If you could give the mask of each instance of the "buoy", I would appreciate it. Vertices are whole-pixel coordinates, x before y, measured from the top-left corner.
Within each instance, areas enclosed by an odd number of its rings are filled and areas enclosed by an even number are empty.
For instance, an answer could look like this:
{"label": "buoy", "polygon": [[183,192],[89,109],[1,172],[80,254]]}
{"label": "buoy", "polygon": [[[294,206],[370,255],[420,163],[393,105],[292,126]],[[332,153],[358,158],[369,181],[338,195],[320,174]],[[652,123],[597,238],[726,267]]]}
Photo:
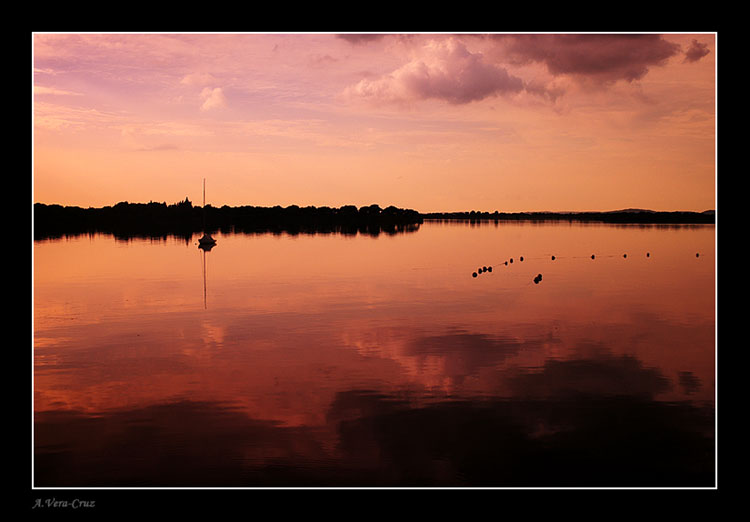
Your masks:
{"label": "buoy", "polygon": [[506,261],[503,263],[507,266],[508,265],[508,261]]}
{"label": "buoy", "polygon": [[490,266],[486,269],[490,272],[492,272],[492,267]]}
{"label": "buoy", "polygon": [[522,255],[520,258],[520,261],[523,261],[524,259]]}
{"label": "buoy", "polygon": [[513,258],[510,258],[509,262],[510,260],[510,263],[513,263]]}
{"label": "buoy", "polygon": [[478,274],[476,273],[478,272],[474,272],[471,274],[473,275],[471,276],[476,278]]}
{"label": "buoy", "polygon": [[554,262],[555,259],[555,256],[553,256],[555,255],[551,256],[551,258]]}
{"label": "buoy", "polygon": [[699,257],[699,253],[696,253],[696,257]]}
{"label": "buoy", "polygon": [[487,267],[485,266],[483,266],[482,271],[487,271]]}
{"label": "buoy", "polygon": [[623,258],[627,258],[627,254],[623,254]]}
{"label": "buoy", "polygon": [[595,255],[593,253],[591,256],[591,259],[595,259]]}
{"label": "buoy", "polygon": [[648,251],[646,254],[646,257],[650,257],[650,253]]}
{"label": "buoy", "polygon": [[542,280],[542,274],[538,274],[537,276],[540,281]]}

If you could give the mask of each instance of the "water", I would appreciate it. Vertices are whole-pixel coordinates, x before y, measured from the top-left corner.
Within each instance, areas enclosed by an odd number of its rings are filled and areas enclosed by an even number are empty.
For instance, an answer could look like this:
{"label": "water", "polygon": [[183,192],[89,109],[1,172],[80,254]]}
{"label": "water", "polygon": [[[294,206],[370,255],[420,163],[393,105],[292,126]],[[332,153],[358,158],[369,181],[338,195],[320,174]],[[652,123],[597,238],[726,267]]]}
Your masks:
{"label": "water", "polygon": [[393,235],[216,235],[219,244],[207,253],[197,248],[197,239],[122,240],[100,235],[34,242],[34,485],[38,487],[456,487],[714,487],[715,474],[715,228],[711,226],[617,226],[597,224],[539,223],[482,224],[426,222],[418,231]]}

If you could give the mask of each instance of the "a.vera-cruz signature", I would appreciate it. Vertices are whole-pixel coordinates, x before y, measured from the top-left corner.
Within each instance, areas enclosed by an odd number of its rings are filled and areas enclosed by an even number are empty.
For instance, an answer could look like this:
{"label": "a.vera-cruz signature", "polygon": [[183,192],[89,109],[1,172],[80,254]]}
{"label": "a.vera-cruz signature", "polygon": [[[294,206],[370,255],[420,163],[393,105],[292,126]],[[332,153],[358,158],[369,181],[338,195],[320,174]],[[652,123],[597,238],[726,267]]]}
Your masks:
{"label": "a.vera-cruz signature", "polygon": [[73,509],[86,508],[91,508],[95,507],[95,500],[83,500],[79,499],[67,500],[59,500],[55,498],[49,498],[45,499],[37,498],[33,504],[32,509],[47,508],[69,508]]}

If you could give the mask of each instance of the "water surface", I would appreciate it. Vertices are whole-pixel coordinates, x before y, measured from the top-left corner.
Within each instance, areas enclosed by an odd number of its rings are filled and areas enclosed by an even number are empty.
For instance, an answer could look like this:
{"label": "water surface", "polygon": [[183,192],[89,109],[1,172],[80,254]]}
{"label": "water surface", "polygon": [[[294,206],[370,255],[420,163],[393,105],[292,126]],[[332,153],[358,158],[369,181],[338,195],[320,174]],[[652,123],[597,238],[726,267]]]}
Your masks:
{"label": "water surface", "polygon": [[34,483],[36,487],[483,486],[493,487],[714,486],[715,334],[715,226],[659,226],[558,223],[470,223],[427,222],[414,232],[391,235],[218,234],[218,245],[206,253],[191,239],[119,240],[105,234],[41,241],[34,243]]}

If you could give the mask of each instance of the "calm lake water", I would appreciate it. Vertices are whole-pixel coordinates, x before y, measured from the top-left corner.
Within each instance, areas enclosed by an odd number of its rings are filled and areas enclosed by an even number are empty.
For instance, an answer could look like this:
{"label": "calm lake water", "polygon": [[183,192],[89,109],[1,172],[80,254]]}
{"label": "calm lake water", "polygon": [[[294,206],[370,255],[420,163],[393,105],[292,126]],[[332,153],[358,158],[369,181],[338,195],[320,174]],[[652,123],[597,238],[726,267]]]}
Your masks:
{"label": "calm lake water", "polygon": [[392,235],[216,235],[218,245],[204,253],[194,239],[119,240],[105,234],[34,242],[33,334],[34,482],[35,487],[454,487],[714,487],[715,479],[716,258],[714,226],[619,226],[598,224],[426,222],[415,232]]}

